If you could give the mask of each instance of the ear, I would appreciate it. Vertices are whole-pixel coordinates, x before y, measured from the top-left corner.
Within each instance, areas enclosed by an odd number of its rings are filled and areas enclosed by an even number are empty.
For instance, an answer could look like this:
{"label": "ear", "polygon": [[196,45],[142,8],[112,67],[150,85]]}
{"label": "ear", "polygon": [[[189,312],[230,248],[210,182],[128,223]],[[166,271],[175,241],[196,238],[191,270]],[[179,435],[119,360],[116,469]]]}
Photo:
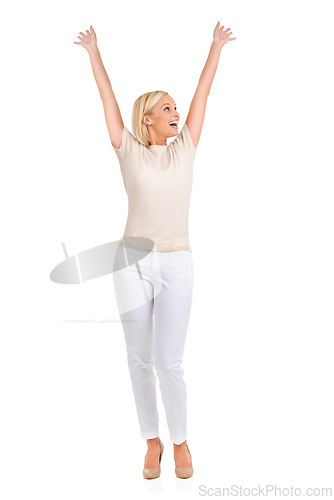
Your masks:
{"label": "ear", "polygon": [[144,116],[142,122],[146,125],[151,125],[151,123],[145,115]]}

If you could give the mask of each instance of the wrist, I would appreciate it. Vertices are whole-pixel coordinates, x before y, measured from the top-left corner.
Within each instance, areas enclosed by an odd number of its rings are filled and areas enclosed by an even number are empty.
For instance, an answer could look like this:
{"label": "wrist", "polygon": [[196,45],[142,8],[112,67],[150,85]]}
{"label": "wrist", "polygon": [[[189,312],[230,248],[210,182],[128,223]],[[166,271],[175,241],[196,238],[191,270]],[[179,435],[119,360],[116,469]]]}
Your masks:
{"label": "wrist", "polygon": [[90,46],[87,49],[87,50],[89,54],[93,54],[98,52],[98,48],[97,44],[94,44]]}
{"label": "wrist", "polygon": [[222,50],[220,49],[224,46],[224,42],[223,44],[222,42],[217,40],[213,40],[212,45],[214,47],[220,50]]}

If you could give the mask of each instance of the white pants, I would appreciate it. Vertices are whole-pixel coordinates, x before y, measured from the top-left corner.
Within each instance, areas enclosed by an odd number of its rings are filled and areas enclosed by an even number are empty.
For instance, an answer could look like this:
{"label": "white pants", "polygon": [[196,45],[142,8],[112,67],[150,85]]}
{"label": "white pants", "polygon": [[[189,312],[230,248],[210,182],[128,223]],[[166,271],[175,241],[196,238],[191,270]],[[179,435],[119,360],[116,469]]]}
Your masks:
{"label": "white pants", "polygon": [[146,439],[159,437],[159,419],[157,407],[156,382],[155,367],[159,380],[159,384],[171,440],[176,444],[180,444],[187,439],[186,421],[187,417],[187,398],[186,387],[183,375],[182,359],[186,337],[192,301],[193,279],[193,269],[192,254],[190,250],[165,251],[149,251],[119,246],[114,262],[120,269],[113,273],[115,292],[126,343],[128,363],[139,423],[141,436]]}

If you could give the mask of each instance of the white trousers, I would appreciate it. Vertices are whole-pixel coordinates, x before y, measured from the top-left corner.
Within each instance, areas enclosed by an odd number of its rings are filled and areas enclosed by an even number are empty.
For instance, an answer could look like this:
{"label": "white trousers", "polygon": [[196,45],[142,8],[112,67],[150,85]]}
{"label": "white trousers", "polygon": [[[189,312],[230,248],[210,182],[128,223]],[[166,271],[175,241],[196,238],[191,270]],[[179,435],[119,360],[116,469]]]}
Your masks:
{"label": "white trousers", "polygon": [[116,270],[113,275],[116,298],[126,343],[128,365],[139,423],[141,436],[146,439],[159,437],[159,419],[157,407],[156,380],[157,375],[171,440],[176,444],[180,444],[187,439],[187,395],[183,372],[182,361],[192,301],[193,279],[193,269],[192,252],[188,250],[166,251],[149,251],[119,246],[115,258]]}

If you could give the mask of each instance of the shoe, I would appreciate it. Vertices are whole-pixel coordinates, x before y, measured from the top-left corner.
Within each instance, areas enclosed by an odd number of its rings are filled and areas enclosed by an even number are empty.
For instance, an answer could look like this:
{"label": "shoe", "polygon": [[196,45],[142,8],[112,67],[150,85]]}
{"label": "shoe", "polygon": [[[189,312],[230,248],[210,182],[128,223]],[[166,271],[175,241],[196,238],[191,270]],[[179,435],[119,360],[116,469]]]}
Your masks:
{"label": "shoe", "polygon": [[[160,464],[164,448],[164,446],[159,437],[160,454],[159,459],[159,466],[155,468],[147,468],[144,466],[143,473],[144,478],[147,479],[152,479],[157,478],[160,476],[161,470]],[[146,459],[147,454],[146,453],[145,458]],[[145,461],[144,459],[144,464],[145,466]]]}
{"label": "shoe", "polygon": [[[193,474],[193,467],[192,465],[189,467],[179,467],[175,466],[175,472],[176,476],[183,479],[190,478]],[[186,442],[186,446],[191,457],[190,451],[189,450],[188,445]],[[174,461],[175,459],[175,452],[174,454]]]}

